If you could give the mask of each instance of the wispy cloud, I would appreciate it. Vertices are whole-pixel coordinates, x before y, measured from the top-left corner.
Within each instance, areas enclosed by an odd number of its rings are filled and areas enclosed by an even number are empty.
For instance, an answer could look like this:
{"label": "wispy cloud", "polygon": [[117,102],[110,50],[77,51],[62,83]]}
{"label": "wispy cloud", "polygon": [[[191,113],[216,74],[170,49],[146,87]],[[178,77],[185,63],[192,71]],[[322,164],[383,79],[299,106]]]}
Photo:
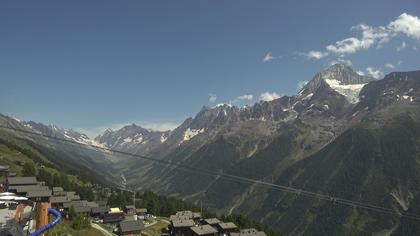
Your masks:
{"label": "wispy cloud", "polygon": [[254,95],[250,94],[243,94],[245,95],[238,96],[237,99],[240,100],[252,100],[254,97]]}
{"label": "wispy cloud", "polygon": [[396,49],[397,51],[401,51],[407,47],[405,46],[407,46],[405,41],[404,41],[400,44],[402,45],[397,46]]}
{"label": "wispy cloud", "polygon": [[373,78],[378,79],[383,75],[382,71],[373,67],[367,67],[366,70],[368,75],[372,76]]}
{"label": "wispy cloud", "polygon": [[254,95],[252,94],[243,94],[245,95],[241,95],[237,97],[231,101],[229,102],[232,104],[239,105],[243,105],[245,103],[249,103],[254,99]]}
{"label": "wispy cloud", "polygon": [[263,61],[263,62],[267,62],[275,59],[277,57],[273,57],[271,53],[272,52],[269,52],[264,56]]}
{"label": "wispy cloud", "polygon": [[260,96],[260,100],[265,101],[272,101],[272,100],[280,98],[280,95],[278,93],[274,92],[267,92],[269,91],[262,93]]}
{"label": "wispy cloud", "polygon": [[365,74],[363,71],[359,70],[358,69],[357,74],[358,74],[362,76],[366,75]]}
{"label": "wispy cloud", "polygon": [[388,63],[384,65],[386,68],[390,69],[394,69],[395,67],[396,66],[390,63]]}
{"label": "wispy cloud", "polygon": [[380,26],[376,27],[365,24],[361,24],[351,27],[351,31],[357,33],[357,35],[340,40],[326,46],[325,50],[311,51],[305,54],[307,57],[315,59],[320,59],[332,54],[342,56],[355,53],[361,50],[368,49],[374,46],[381,47],[391,39],[397,36],[403,36],[417,40],[420,40],[420,19],[416,16],[410,15],[406,13],[403,13],[393,21],[389,22],[389,24],[385,26]]}
{"label": "wispy cloud", "polygon": [[348,59],[340,58],[336,58],[338,59],[331,60],[329,63],[330,66],[337,64],[344,64],[350,66],[352,66],[352,61]]}
{"label": "wispy cloud", "polygon": [[317,60],[325,57],[328,56],[328,52],[316,51],[310,51],[304,55],[306,56],[306,57],[310,59],[315,59]]}
{"label": "wispy cloud", "polygon": [[215,94],[209,94],[209,99],[208,97],[209,102],[213,103],[216,102],[217,98],[217,95]]}
{"label": "wispy cloud", "polygon": [[299,91],[309,82],[305,80],[303,81],[299,81],[297,84],[297,90]]}
{"label": "wispy cloud", "polygon": [[249,100],[249,101],[253,99],[254,99],[254,95],[250,94],[246,94],[239,96],[235,99],[240,100]]}
{"label": "wispy cloud", "polygon": [[144,128],[149,129],[156,131],[165,131],[172,130],[178,127],[179,125],[179,123],[173,122],[160,122],[162,123],[154,122],[141,122],[138,124]]}

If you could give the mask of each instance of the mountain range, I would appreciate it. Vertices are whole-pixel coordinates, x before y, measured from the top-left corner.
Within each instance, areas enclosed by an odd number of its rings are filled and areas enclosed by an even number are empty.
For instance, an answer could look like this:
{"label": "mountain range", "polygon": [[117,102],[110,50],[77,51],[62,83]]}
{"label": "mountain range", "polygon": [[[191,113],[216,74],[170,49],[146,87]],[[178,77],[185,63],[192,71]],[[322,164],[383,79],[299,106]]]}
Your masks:
{"label": "mountain range", "polygon": [[[6,116],[0,116],[0,123],[84,144],[138,154],[194,168],[243,177],[284,186],[288,186],[331,196],[393,209],[400,213],[420,213],[420,71],[391,73],[379,80],[360,75],[347,65],[336,64],[318,73],[294,96],[286,96],[270,101],[261,101],[253,105],[243,107],[221,104],[211,108],[204,106],[195,117],[188,118],[175,130],[163,132],[148,130],[133,124],[114,131],[110,129],[93,139],[72,130],[62,129],[56,126],[16,120]],[[127,178],[128,185],[139,190],[152,190],[162,194],[176,196],[195,203],[202,203],[212,209],[225,214],[239,213],[248,215],[289,235],[413,235],[420,230],[417,222],[397,214],[386,214],[358,208],[334,204],[329,201],[306,197],[255,184],[237,183],[227,179],[183,170],[171,165],[97,150],[93,147],[82,150],[74,145],[53,142],[47,138],[34,138],[24,134],[14,134],[70,156],[55,161],[61,163],[76,162],[76,166],[94,171],[108,181],[117,184],[121,173]]]}

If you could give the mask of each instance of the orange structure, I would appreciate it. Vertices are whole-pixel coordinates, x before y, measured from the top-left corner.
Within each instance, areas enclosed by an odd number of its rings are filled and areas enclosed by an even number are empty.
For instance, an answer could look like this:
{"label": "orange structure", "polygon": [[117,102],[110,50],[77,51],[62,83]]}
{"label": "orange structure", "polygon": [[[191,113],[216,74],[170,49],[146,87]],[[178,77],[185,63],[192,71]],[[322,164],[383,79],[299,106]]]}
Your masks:
{"label": "orange structure", "polygon": [[38,229],[42,227],[43,227],[49,223],[48,212],[49,207],[50,209],[50,203],[48,202],[39,202],[38,204],[37,202],[37,207],[36,227]]}

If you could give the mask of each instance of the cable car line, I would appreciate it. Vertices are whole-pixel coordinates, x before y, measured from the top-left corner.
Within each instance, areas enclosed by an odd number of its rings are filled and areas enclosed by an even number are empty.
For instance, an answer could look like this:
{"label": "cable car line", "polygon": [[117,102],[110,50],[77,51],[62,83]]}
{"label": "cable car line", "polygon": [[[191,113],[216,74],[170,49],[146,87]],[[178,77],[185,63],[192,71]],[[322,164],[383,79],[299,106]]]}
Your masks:
{"label": "cable car line", "polygon": [[375,205],[346,199],[329,195],[309,191],[288,186],[281,185],[245,177],[220,172],[216,172],[204,169],[197,168],[183,164],[182,163],[159,159],[155,159],[150,157],[116,150],[110,148],[102,147],[90,144],[80,143],[76,141],[53,136],[8,126],[0,125],[0,128],[11,130],[32,135],[40,136],[54,140],[75,144],[81,148],[92,151],[92,148],[97,149],[95,151],[101,150],[138,158],[158,163],[166,166],[170,166],[190,172],[199,174],[203,174],[211,176],[224,178],[224,179],[246,184],[256,184],[271,189],[278,190],[283,192],[295,194],[299,196],[303,196],[331,202],[334,204],[338,204],[374,211],[385,214],[396,215],[407,218],[420,221],[420,215],[411,213],[399,212],[395,209],[383,207]]}

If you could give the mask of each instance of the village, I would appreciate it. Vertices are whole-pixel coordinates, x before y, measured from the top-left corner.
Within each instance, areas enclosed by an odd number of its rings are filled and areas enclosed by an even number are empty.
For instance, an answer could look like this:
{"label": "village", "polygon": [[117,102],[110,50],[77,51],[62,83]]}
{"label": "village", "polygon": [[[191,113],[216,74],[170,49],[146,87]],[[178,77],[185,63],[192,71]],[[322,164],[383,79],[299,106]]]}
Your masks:
{"label": "village", "polygon": [[43,219],[35,219],[35,215],[41,210],[43,205],[55,209],[60,212],[63,218],[67,219],[73,215],[81,216],[84,219],[90,221],[91,226],[99,230],[105,235],[116,235],[126,236],[147,235],[143,231],[161,221],[164,226],[157,235],[167,236],[267,236],[263,231],[259,231],[253,228],[245,229],[241,229],[232,222],[223,222],[216,218],[203,218],[201,212],[183,211],[179,211],[168,217],[170,218],[159,217],[149,214],[146,208],[137,208],[133,205],[128,205],[122,208],[109,206],[105,200],[97,201],[89,201],[82,199],[75,191],[66,191],[60,186],[50,188],[42,181],[37,181],[36,177],[16,177],[14,173],[10,173],[7,167],[3,166],[0,170],[0,174],[5,177],[6,181],[2,186],[2,193],[0,193],[0,217],[7,220],[0,223],[1,226],[16,224],[20,225],[24,231],[28,232],[48,222],[39,222]]}

